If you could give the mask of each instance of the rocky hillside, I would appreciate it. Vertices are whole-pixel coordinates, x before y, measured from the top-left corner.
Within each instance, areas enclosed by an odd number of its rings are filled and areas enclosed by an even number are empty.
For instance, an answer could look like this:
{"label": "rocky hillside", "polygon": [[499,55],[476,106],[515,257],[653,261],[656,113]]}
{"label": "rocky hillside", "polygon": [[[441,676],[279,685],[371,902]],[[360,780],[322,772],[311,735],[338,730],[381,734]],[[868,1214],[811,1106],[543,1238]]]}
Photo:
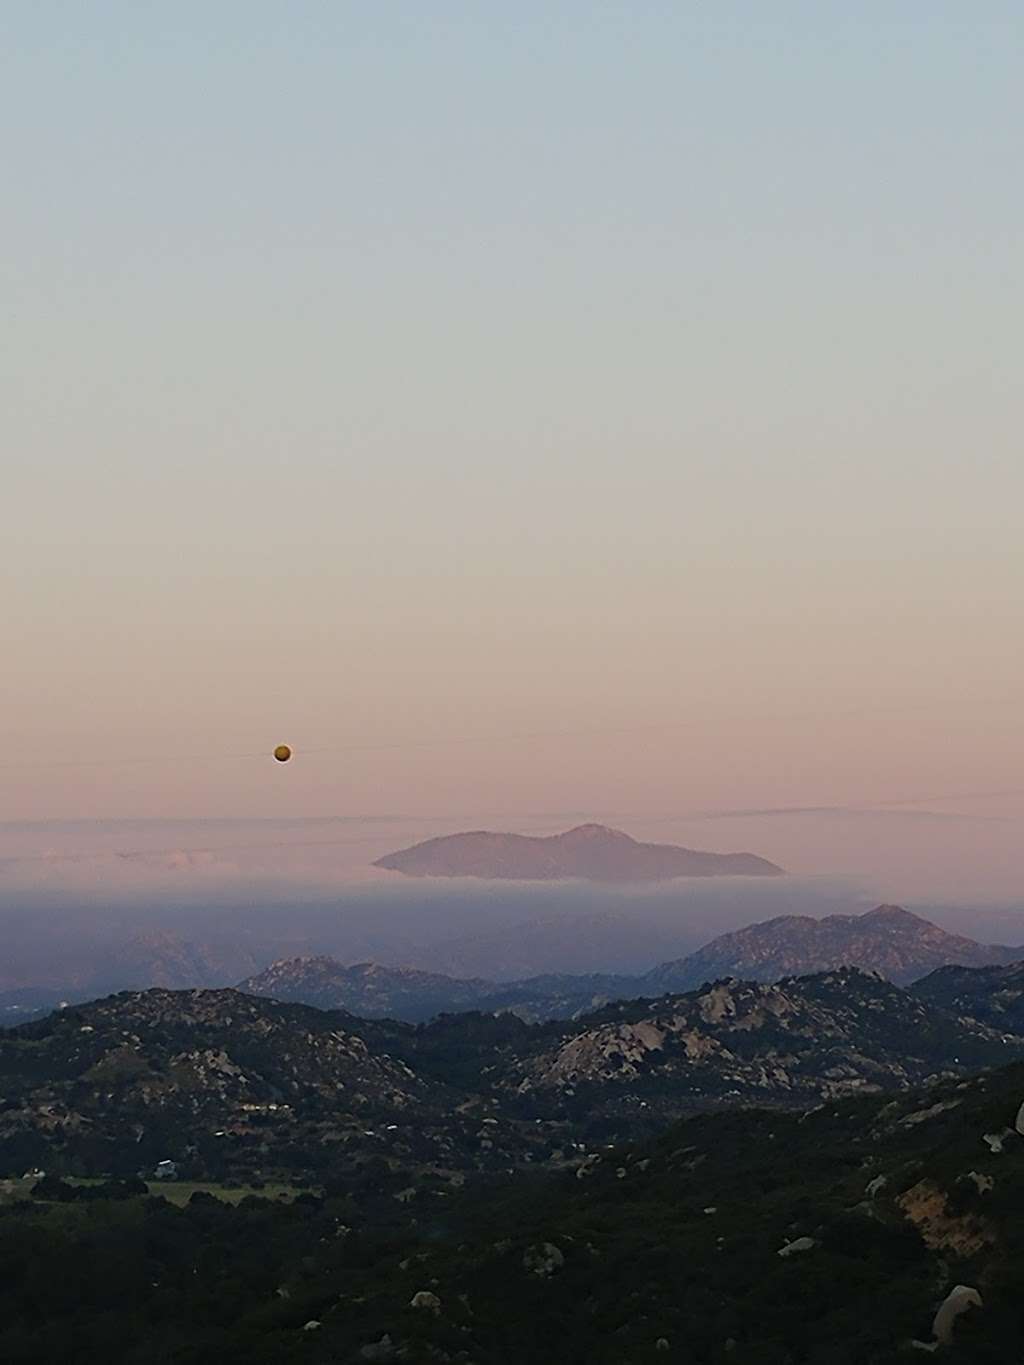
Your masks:
{"label": "rocky hillside", "polygon": [[264,999],[229,990],[123,993],[0,1033],[0,1175],[38,1163],[77,1173],[131,1173],[168,1157],[194,1176],[225,1170],[309,1175],[326,1164],[337,1170],[374,1157],[427,1171],[468,1172],[514,1168],[526,1162],[565,1162],[592,1144],[637,1138],[693,1111],[752,1103],[802,1108],[848,1094],[901,1090],[936,1077],[958,1077],[1024,1055],[1024,1040],[944,1011],[872,975],[847,969],[772,985],[726,980],[692,993],[614,1003],[575,1019],[529,1024],[509,1012],[448,1014],[420,1027]]}
{"label": "rocky hillside", "polygon": [[699,1095],[701,1106],[713,1101],[807,1105],[861,1092],[903,1089],[943,1075],[962,1075],[1024,1054],[1024,1039],[1009,1039],[972,1020],[955,1018],[875,976],[848,967],[835,972],[765,984],[725,980],[691,994],[619,1003],[578,1021],[557,1043],[509,1061],[496,1083],[517,1093],[573,1096],[575,1105],[638,1103],[683,1109]]}
{"label": "rocky hillside", "polygon": [[997,1030],[1024,1034],[1024,962],[1019,961],[1006,966],[971,968],[952,966],[942,967],[916,983],[913,992],[922,1000],[960,1015],[969,1015],[982,1021]]}
{"label": "rocky hillside", "polygon": [[427,1111],[435,1101],[439,1086],[423,1084],[404,1063],[346,1029],[343,1015],[255,999],[230,990],[173,992],[158,989],[127,993],[66,1010],[0,1034],[0,1087],[5,1098],[0,1117],[0,1152],[35,1151],[40,1141],[92,1153],[95,1163],[121,1169],[126,1158],[133,1163],[181,1153],[198,1143],[246,1137],[257,1126],[265,1130],[264,1141],[296,1140],[365,1128],[368,1117]]}
{"label": "rocky hillside", "polygon": [[1021,955],[1021,950],[995,945],[986,945],[949,933],[925,919],[898,906],[882,905],[862,915],[834,915],[819,919],[803,916],[782,916],[718,937],[694,954],[655,968],[645,979],[646,990],[684,990],[726,975],[749,980],[772,981],[786,976],[826,971],[848,965],[879,973],[897,984],[907,984],[946,964],[977,966],[1010,962]]}
{"label": "rocky hillside", "polygon": [[751,853],[710,853],[668,845],[640,843],[621,831],[589,823],[555,836],[537,837],[480,831],[436,838],[378,859],[374,866],[416,877],[474,877],[495,880],[541,880],[581,879],[609,883],[658,882],[684,877],[781,875],[783,869]]}

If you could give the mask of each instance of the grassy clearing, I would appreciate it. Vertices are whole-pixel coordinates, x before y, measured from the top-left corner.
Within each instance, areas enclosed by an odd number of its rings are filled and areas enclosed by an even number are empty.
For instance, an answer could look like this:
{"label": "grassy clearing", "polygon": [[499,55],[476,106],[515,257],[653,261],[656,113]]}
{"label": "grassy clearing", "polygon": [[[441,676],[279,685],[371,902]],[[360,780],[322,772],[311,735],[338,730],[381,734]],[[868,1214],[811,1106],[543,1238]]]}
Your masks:
{"label": "grassy clearing", "polygon": [[[203,1191],[226,1203],[237,1204],[248,1195],[266,1199],[291,1201],[302,1191],[296,1187],[282,1183],[266,1183],[261,1189],[251,1186],[231,1187],[212,1182],[172,1181],[155,1180],[147,1182],[149,1193],[163,1197],[175,1205],[185,1206],[194,1192]],[[36,1179],[0,1179],[0,1205],[30,1198]],[[78,1186],[92,1186],[104,1183],[101,1179],[91,1178],[67,1177],[66,1183]]]}
{"label": "grassy clearing", "polygon": [[11,1203],[21,1199],[27,1199],[35,1180],[24,1180],[20,1178],[10,1179],[0,1179],[0,1204]]}
{"label": "grassy clearing", "polygon": [[147,1182],[150,1193],[162,1196],[175,1205],[185,1205],[193,1193],[200,1191],[208,1193],[225,1203],[236,1204],[246,1197],[251,1196],[273,1200],[283,1199],[289,1202],[302,1192],[296,1187],[281,1183],[266,1183],[261,1189],[250,1186],[230,1187],[217,1183],[161,1180]]}

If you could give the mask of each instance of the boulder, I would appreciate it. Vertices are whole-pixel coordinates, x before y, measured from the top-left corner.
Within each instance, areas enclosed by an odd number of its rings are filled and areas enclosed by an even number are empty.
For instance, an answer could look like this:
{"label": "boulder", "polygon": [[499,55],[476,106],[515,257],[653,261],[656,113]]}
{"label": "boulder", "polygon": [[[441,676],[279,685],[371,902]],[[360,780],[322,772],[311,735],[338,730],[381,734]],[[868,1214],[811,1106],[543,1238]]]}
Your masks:
{"label": "boulder", "polygon": [[989,1193],[994,1188],[995,1182],[993,1177],[972,1170],[959,1177],[957,1182],[962,1183],[970,1182],[973,1183],[978,1193],[981,1194]]}
{"label": "boulder", "polygon": [[542,1278],[550,1276],[564,1265],[564,1255],[558,1247],[548,1241],[538,1245],[531,1246],[524,1254],[523,1261],[524,1268],[532,1274]]}
{"label": "boulder", "polygon": [[999,1154],[1003,1152],[1005,1140],[1009,1137],[1017,1135],[1015,1129],[1006,1128],[998,1132],[987,1133],[983,1135],[983,1141],[989,1146],[990,1150],[993,1154]]}
{"label": "boulder", "polygon": [[359,1358],[366,1361],[379,1362],[392,1360],[395,1355],[394,1345],[389,1334],[385,1334],[378,1342],[365,1344],[360,1350]]}
{"label": "boulder", "polygon": [[410,1307],[414,1309],[431,1311],[436,1315],[440,1313],[441,1301],[437,1295],[430,1291],[419,1291],[411,1298]]}
{"label": "boulder", "polygon": [[933,1323],[933,1336],[938,1344],[947,1345],[951,1343],[956,1319],[973,1306],[982,1307],[984,1302],[976,1289],[962,1285],[956,1285],[951,1291],[938,1310]]}
{"label": "boulder", "polygon": [[805,1236],[796,1239],[783,1246],[777,1253],[778,1256],[785,1258],[795,1254],[806,1252],[814,1248],[817,1244],[816,1240],[809,1237]]}

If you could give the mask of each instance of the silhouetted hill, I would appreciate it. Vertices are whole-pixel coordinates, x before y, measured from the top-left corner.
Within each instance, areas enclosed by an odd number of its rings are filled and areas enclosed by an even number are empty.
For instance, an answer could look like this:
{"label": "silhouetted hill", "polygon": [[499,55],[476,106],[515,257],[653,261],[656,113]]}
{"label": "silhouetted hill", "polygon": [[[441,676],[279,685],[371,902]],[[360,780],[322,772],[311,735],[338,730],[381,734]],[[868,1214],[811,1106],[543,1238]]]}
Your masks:
{"label": "silhouetted hill", "polygon": [[378,859],[375,866],[417,877],[473,877],[495,880],[554,880],[574,878],[602,882],[659,882],[681,877],[782,875],[782,869],[762,858],[748,853],[709,853],[668,845],[640,843],[623,832],[588,823],[559,835],[540,837],[479,831],[436,838]]}
{"label": "silhouetted hill", "polygon": [[986,1023],[995,1029],[1024,1034],[1024,961],[1015,961],[1009,965],[976,968],[945,966],[918,981],[912,989],[920,999],[958,1014],[971,1016]]}
{"label": "silhouetted hill", "polygon": [[689,956],[658,966],[644,978],[647,990],[687,989],[723,975],[766,981],[849,966],[877,972],[898,984],[906,984],[946,964],[982,965],[1009,962],[1022,955],[1021,950],[997,945],[985,945],[945,931],[921,917],[897,906],[883,905],[861,915],[834,915],[819,919],[802,916],[782,916],[719,937]]}
{"label": "silhouetted hill", "polygon": [[548,974],[516,982],[500,983],[480,978],[465,979],[403,967],[394,968],[372,963],[345,965],[327,956],[283,960],[238,984],[239,991],[329,1009],[340,1008],[366,1018],[390,1018],[418,1024],[439,1014],[471,1009],[487,1012],[511,1011],[530,1021],[567,1017],[640,990],[639,979],[624,976]]}
{"label": "silhouetted hill", "polygon": [[449,976],[402,967],[394,968],[368,962],[346,965],[328,956],[284,959],[240,983],[238,989],[249,994],[302,1003],[324,1009],[344,1009],[364,1017],[390,1018],[418,1022],[443,1012],[476,1007],[478,1001],[497,990],[495,983],[483,979],[461,980]]}

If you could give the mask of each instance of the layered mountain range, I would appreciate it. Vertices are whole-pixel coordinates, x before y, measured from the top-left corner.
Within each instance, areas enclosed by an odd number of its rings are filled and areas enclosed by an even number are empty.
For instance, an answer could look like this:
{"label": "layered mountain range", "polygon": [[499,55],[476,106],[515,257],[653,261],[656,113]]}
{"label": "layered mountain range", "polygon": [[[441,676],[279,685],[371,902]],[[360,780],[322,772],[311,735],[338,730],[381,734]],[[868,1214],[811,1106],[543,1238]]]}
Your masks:
{"label": "layered mountain range", "polygon": [[847,1095],[895,1090],[946,1076],[955,1077],[1024,1056],[1024,1037],[941,1008],[876,976],[845,969],[771,984],[724,980],[687,993],[615,1003],[577,1018],[530,1025],[512,1015],[465,1012],[417,1026],[263,999],[231,990],[126,992],[0,1033],[0,1167],[61,1163],[80,1173],[133,1170],[149,1161],[173,1157],[197,1171],[273,1169],[307,1173],[322,1161],[348,1162],[371,1153],[450,1172],[547,1159],[567,1143],[628,1140],[693,1110],[750,1103],[800,1108]]}
{"label": "layered mountain range", "polygon": [[601,974],[581,975],[552,974],[503,983],[481,978],[464,979],[407,968],[388,968],[370,962],[346,966],[326,956],[284,960],[243,981],[238,989],[254,994],[331,1008],[342,1008],[367,1017],[392,1017],[418,1023],[440,1013],[469,1009],[491,1012],[510,1011],[527,1020],[569,1017],[597,1008],[608,1001],[684,991],[725,976],[761,982],[854,966],[906,985],[949,963],[968,967],[1011,962],[1022,955],[1019,949],[983,944],[945,931],[924,918],[896,906],[880,906],[862,915],[837,915],[819,919],[803,916],[784,916],[723,935],[692,955],[665,963],[640,976]]}
{"label": "layered mountain range", "polygon": [[[552,916],[504,930],[493,941],[464,939],[447,953],[434,945],[415,966],[398,967],[367,960],[343,962],[325,955],[281,958],[259,971],[256,966],[271,959],[274,947],[258,948],[259,939],[206,943],[155,928],[119,941],[112,932],[92,946],[69,977],[39,962],[36,976],[0,971],[0,1020],[14,1023],[70,1001],[88,1000],[115,990],[160,986],[170,989],[230,986],[240,981],[245,992],[366,1015],[421,1022],[441,1012],[473,1008],[489,1012],[511,1010],[528,1020],[574,1016],[612,1000],[686,990],[723,976],[765,981],[854,965],[905,985],[941,966],[1006,965],[1024,957],[1024,950],[982,943],[947,932],[918,915],[894,906],[881,906],[863,915],[784,915],[721,936],[686,957],[672,957],[647,972],[602,970],[604,962],[636,962],[638,942],[627,913]],[[594,961],[594,968],[537,974],[533,966],[567,955],[579,962]],[[678,940],[666,923],[663,933],[649,938],[651,951],[670,952]],[[487,969],[501,963],[502,980],[493,979]],[[464,970],[477,959],[486,970]]]}

